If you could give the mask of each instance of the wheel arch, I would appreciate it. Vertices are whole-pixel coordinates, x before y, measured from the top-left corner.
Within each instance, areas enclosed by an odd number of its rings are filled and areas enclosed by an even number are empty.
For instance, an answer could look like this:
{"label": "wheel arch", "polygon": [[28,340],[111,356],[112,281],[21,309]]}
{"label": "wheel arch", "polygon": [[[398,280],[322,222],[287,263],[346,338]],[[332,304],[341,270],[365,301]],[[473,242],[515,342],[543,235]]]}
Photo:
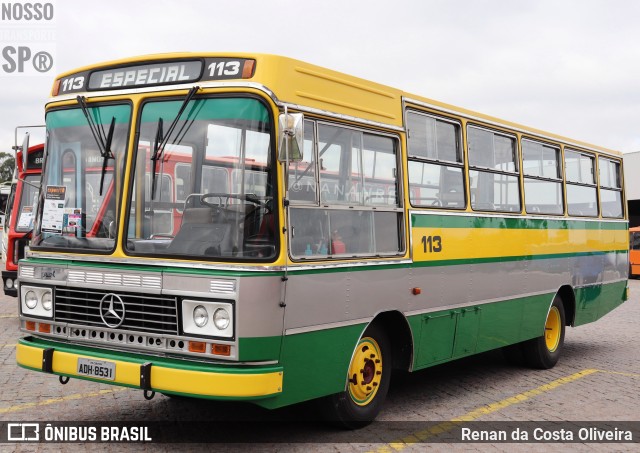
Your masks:
{"label": "wheel arch", "polygon": [[375,316],[370,325],[379,325],[386,334],[391,345],[392,363],[392,368],[409,371],[411,367],[413,355],[413,339],[409,323],[405,316],[399,311],[394,310],[380,313]]}
{"label": "wheel arch", "polygon": [[570,285],[564,285],[560,287],[556,295],[560,297],[562,300],[565,313],[565,325],[572,326],[574,322],[576,310],[576,306],[575,293],[573,289]]}

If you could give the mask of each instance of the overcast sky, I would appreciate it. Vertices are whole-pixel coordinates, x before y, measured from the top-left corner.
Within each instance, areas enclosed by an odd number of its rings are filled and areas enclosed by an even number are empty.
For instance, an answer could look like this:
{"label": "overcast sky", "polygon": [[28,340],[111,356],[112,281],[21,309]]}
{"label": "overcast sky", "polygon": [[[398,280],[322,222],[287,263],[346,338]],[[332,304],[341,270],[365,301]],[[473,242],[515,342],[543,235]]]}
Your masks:
{"label": "overcast sky", "polygon": [[[551,1],[521,0],[373,0],[361,1],[339,0],[310,1],[272,0],[205,0],[103,1],[55,0],[54,22],[48,26],[55,45],[55,73],[27,77],[9,76],[0,70],[0,150],[9,150],[14,141],[14,126],[44,123],[44,105],[56,74],[89,64],[143,54],[179,51],[234,51],[272,53],[292,57],[494,116],[624,152],[640,150],[640,1],[560,0]],[[23,45],[12,41],[5,31],[18,25],[4,21],[0,25],[5,32],[0,47]],[[31,28],[45,28],[37,22]],[[7,63],[0,53],[0,65]]]}

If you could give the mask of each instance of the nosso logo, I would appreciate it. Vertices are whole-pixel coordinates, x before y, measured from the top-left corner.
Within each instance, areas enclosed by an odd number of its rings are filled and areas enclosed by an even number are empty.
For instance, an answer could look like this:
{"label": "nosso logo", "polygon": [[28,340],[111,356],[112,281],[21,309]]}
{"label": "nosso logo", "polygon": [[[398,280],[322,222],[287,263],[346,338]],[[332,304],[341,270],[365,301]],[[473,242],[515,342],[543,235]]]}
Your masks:
{"label": "nosso logo", "polygon": [[1,13],[2,21],[49,21],[53,19],[54,15],[54,7],[53,3],[6,3],[2,3]]}

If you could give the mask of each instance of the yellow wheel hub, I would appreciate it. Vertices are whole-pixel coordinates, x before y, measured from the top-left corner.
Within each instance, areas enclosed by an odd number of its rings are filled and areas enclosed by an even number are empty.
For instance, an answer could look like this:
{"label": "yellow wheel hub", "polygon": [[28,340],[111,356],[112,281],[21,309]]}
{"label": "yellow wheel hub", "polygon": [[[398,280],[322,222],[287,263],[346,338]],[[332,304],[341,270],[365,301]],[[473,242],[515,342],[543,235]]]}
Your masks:
{"label": "yellow wheel hub", "polygon": [[545,340],[547,349],[551,352],[554,352],[557,348],[559,344],[562,330],[560,313],[557,307],[552,306],[547,318],[545,326]]}
{"label": "yellow wheel hub", "polygon": [[364,337],[359,342],[351,362],[349,369],[349,393],[353,401],[360,406],[365,406],[371,402],[379,389],[382,377],[382,367],[383,365],[381,352],[378,343],[372,338],[368,337]]}

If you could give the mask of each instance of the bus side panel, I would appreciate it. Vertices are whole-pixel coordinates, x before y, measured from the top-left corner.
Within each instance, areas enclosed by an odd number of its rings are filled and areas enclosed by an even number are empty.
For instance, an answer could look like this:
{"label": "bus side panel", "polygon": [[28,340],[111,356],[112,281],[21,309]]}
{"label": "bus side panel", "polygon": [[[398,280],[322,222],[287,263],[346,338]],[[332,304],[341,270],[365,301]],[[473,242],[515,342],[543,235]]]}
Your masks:
{"label": "bus side panel", "polygon": [[411,317],[410,321],[413,331],[417,333],[417,341],[414,357],[414,370],[445,362],[454,359],[502,347],[530,339],[541,335],[549,306],[555,293],[525,297],[506,301],[429,313]]}
{"label": "bus side panel", "polygon": [[239,289],[239,296],[237,306],[237,327],[239,360],[247,362],[258,361],[269,361],[278,360],[280,354],[283,328],[284,309],[279,305],[282,294],[282,277],[278,275],[261,276],[258,272],[257,276],[245,276],[240,278]]}
{"label": "bus side panel", "polygon": [[356,344],[366,325],[364,324],[348,326],[284,336],[281,361],[284,371],[283,393],[274,398],[256,401],[260,405],[267,408],[276,408],[344,391],[346,387],[347,370]]}
{"label": "bus side panel", "polygon": [[574,326],[586,324],[597,320],[611,311],[621,304],[626,300],[627,280],[614,283],[593,285],[575,289],[576,307],[576,313],[574,322]]}

